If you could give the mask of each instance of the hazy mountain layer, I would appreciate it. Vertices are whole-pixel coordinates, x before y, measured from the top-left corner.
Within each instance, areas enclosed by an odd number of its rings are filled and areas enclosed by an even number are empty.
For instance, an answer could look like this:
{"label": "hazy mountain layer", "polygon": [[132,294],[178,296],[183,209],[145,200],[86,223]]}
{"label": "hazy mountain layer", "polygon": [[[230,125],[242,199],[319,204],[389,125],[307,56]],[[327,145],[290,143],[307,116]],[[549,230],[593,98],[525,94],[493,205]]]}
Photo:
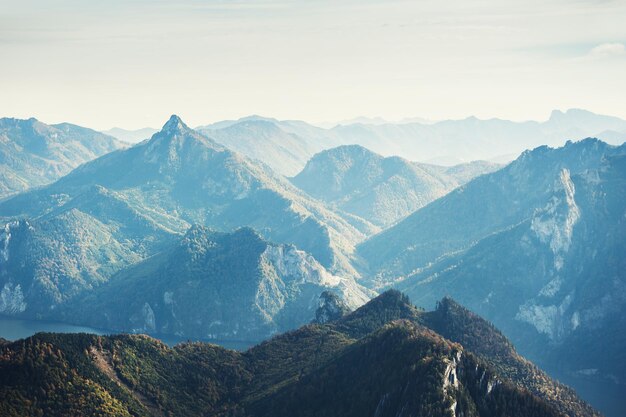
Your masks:
{"label": "hazy mountain layer", "polygon": [[[398,293],[386,293],[340,320],[323,325],[311,325],[276,337],[242,353],[207,344],[189,343],[170,348],[146,336],[110,336],[40,334],[26,340],[0,344],[0,412],[4,415],[91,415],[97,411],[100,415],[307,416],[314,415],[377,416],[413,415],[450,416],[560,416],[563,411],[572,416],[598,415],[566,387],[552,381],[536,368],[515,355],[510,345],[497,331],[479,318],[459,307],[448,315],[449,308],[432,313],[422,313],[414,308]],[[450,325],[444,329],[450,337],[462,337],[479,352],[444,338],[423,324],[444,316]],[[480,331],[481,340],[472,338],[470,330]],[[507,356],[498,352],[511,352],[510,360],[498,360]]]}
{"label": "hazy mountain layer", "polygon": [[[562,146],[566,140],[577,140],[589,137],[596,137],[610,141],[614,140],[617,132],[619,136],[626,133],[626,121],[614,117],[599,115],[583,110],[571,109],[564,113],[555,109],[547,121],[543,122],[530,121],[518,122],[496,119],[482,120],[472,117],[461,120],[447,120],[429,124],[415,123],[371,125],[365,124],[341,125],[332,129],[332,133],[341,138],[341,143],[361,145],[383,155],[398,155],[410,160],[425,161],[435,158],[465,161],[478,160],[500,160],[502,156],[511,155],[511,160],[525,150],[543,145]],[[625,140],[623,135],[619,141],[610,143],[619,144]]]}
{"label": "hazy mountain layer", "polygon": [[385,158],[358,145],[347,145],[320,152],[313,157],[299,174],[292,179],[293,183],[313,197],[328,203],[340,210],[359,216],[379,226],[388,226],[476,176],[499,169],[499,165],[481,161],[456,166],[449,168],[411,162],[399,157],[389,157]]}
{"label": "hazy mountain layer", "polygon": [[252,158],[263,162],[279,173],[286,176],[293,176],[300,172],[310,158],[316,153],[322,150],[336,145],[336,140],[326,130],[298,121],[284,121],[256,116],[251,116],[235,121],[224,121],[211,125],[198,127],[198,130],[229,148]]}
{"label": "hazy mountain layer", "polygon": [[123,146],[124,145],[112,137],[89,129],[66,123],[55,125],[47,125],[33,118],[26,120],[6,118],[0,118],[0,198],[21,192],[31,187],[48,184],[64,175],[77,166]]}
{"label": "hazy mountain layer", "polygon": [[224,145],[251,158],[264,162],[270,166],[277,172],[286,176],[292,176],[298,173],[312,154],[322,149],[320,144],[284,130],[275,122],[263,120],[246,120],[218,130],[204,129],[200,131]]}
{"label": "hazy mountain layer", "polygon": [[307,162],[315,153],[342,145],[359,145],[385,156],[399,156],[409,160],[438,164],[453,165],[474,160],[489,160],[500,163],[508,163],[525,150],[543,145],[562,146],[568,139],[577,140],[587,137],[597,137],[613,144],[622,144],[626,139],[626,121],[613,117],[595,114],[584,110],[571,109],[565,112],[554,110],[547,121],[516,122],[497,119],[482,120],[472,117],[461,120],[446,120],[433,123],[408,121],[395,123],[371,122],[344,123],[329,129],[320,128],[300,121],[284,121],[256,116],[251,116],[236,120],[229,120],[199,127],[202,132],[231,148],[252,158],[259,159],[283,175],[292,176],[302,170]]}

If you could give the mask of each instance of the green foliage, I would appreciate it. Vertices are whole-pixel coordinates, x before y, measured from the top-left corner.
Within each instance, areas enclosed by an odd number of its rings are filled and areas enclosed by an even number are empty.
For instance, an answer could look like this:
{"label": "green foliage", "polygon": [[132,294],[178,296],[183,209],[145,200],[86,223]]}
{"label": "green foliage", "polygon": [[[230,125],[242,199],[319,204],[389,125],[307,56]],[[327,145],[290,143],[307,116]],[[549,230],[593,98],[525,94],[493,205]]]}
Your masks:
{"label": "green foliage", "polygon": [[[100,336],[80,334],[39,334],[28,339],[0,345],[0,416],[55,416],[78,415],[119,416],[259,416],[396,416],[403,410],[410,415],[451,417],[452,408],[465,417],[559,416],[559,398],[536,394],[525,388],[526,380],[515,380],[516,374],[508,369],[518,369],[523,360],[511,353],[508,364],[503,359],[508,342],[494,329],[449,300],[444,300],[435,313],[425,313],[414,308],[403,294],[391,290],[358,310],[334,322],[310,325],[275,337],[242,353],[204,343],[184,343],[171,348],[152,338],[138,335]],[[463,340],[481,352],[476,355],[425,326],[430,324],[446,331],[451,339],[458,338],[452,331],[474,330],[479,338],[488,337],[482,344],[469,338]],[[487,347],[488,343],[506,343],[496,348],[493,362]],[[588,416],[565,405],[563,409],[575,416]],[[444,328],[446,319],[455,322]]]}
{"label": "green foliage", "polygon": [[137,416],[145,414],[145,409],[126,392],[99,371],[88,354],[87,347],[98,343],[99,337],[85,334],[66,335],[48,334],[39,334],[30,338],[3,346],[0,350],[0,416],[65,416],[82,415],[105,416]]}
{"label": "green foliage", "polygon": [[352,337],[357,338],[363,337],[390,322],[394,320],[405,319],[419,322],[420,310],[413,306],[406,295],[396,290],[388,290],[351,314],[332,324],[339,331],[344,332]]}
{"label": "green foliage", "polygon": [[518,354],[509,340],[493,325],[460,305],[447,296],[439,302],[435,311],[424,313],[421,319],[424,324],[449,340],[462,344],[466,348],[486,361],[503,377],[515,382],[519,386],[546,400],[560,411],[570,415],[590,416],[599,415],[596,411],[578,397],[572,389],[552,379],[530,362],[525,359]]}

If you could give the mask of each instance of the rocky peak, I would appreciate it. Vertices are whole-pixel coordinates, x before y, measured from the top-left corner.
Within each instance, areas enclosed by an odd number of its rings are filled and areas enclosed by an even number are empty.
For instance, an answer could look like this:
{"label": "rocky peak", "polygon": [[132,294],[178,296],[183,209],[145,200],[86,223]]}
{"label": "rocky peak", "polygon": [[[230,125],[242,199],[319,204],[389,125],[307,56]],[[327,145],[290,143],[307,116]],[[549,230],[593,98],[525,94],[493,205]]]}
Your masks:
{"label": "rocky peak", "polygon": [[314,323],[322,324],[340,319],[351,311],[344,301],[340,299],[338,295],[330,291],[325,291],[320,294],[319,301],[319,305],[316,311],[316,315],[314,321]]}
{"label": "rocky peak", "polygon": [[183,168],[186,165],[204,164],[208,155],[217,150],[222,150],[222,148],[214,142],[201,134],[190,128],[176,115],[172,115],[160,131],[153,135],[149,142],[142,147],[144,151],[144,157],[148,162],[170,168],[176,171]]}
{"label": "rocky peak", "polygon": [[6,118],[0,118],[0,129],[5,128],[25,127],[28,126],[32,127],[33,125],[41,123],[36,118],[32,117],[28,119]]}
{"label": "rocky peak", "polygon": [[28,149],[32,149],[36,151],[43,152],[47,147],[47,141],[53,139],[57,139],[58,131],[53,127],[41,122],[34,118],[27,119],[3,118],[0,121],[0,134],[5,130],[9,136],[14,141],[20,143]]}
{"label": "rocky peak", "polygon": [[169,119],[164,125],[161,132],[165,132],[171,134],[184,133],[191,130],[180,118],[180,117],[176,115],[172,115]]}
{"label": "rocky peak", "polygon": [[573,108],[563,111],[556,109],[551,112],[548,122],[557,123],[575,122],[579,119],[598,117],[603,117],[586,110]]}
{"label": "rocky peak", "polygon": [[548,120],[553,121],[563,118],[565,115],[566,114],[562,111],[557,109],[553,109]]}
{"label": "rocky peak", "polygon": [[520,157],[511,163],[508,167],[508,172],[526,172],[525,177],[531,171],[535,174],[536,180],[554,175],[559,175],[559,171],[566,167],[573,176],[584,170],[599,168],[602,162],[607,156],[621,152],[624,147],[616,147],[608,144],[596,138],[589,137],[581,140],[573,141],[567,141],[563,147],[553,148],[545,145],[523,152]]}

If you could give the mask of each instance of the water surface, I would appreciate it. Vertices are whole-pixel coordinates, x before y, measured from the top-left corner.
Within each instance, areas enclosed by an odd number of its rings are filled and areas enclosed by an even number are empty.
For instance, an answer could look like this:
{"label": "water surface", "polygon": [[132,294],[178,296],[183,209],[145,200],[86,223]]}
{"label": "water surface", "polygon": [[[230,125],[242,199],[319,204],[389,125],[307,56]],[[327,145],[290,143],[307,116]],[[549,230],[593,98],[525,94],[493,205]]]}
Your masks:
{"label": "water surface", "polygon": [[[18,319],[9,317],[4,317],[0,316],[0,337],[12,341],[29,337],[39,332],[68,333],[87,333],[101,335],[116,334],[120,332],[81,326],[72,325],[63,323],[33,320]],[[170,346],[187,341],[201,341],[216,344],[231,349],[242,351],[255,344],[255,342],[239,341],[213,340],[203,340],[183,338],[169,335],[150,335],[153,337],[162,341]]]}

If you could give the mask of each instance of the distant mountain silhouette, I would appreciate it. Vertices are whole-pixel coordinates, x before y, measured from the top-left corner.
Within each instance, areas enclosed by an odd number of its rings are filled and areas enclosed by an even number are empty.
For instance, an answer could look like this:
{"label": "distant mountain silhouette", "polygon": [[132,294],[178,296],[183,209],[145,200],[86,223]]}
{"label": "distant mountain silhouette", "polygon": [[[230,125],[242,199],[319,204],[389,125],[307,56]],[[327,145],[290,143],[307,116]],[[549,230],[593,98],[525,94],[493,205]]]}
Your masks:
{"label": "distant mountain silhouette", "polygon": [[81,164],[124,146],[124,144],[111,137],[86,128],[66,123],[54,125],[48,125],[33,118],[27,120],[7,118],[0,118],[0,198],[21,192],[32,187],[51,183]]}

